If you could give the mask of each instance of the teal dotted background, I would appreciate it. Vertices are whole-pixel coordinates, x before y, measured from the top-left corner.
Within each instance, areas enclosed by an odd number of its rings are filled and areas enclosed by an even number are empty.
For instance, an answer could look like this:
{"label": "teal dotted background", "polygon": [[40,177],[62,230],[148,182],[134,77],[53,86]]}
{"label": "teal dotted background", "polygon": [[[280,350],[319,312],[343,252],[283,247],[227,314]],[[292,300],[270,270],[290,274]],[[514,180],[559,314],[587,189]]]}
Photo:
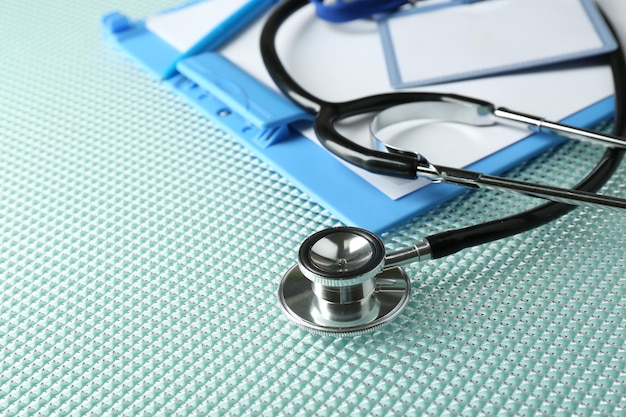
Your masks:
{"label": "teal dotted background", "polygon": [[[582,208],[541,229],[465,251],[442,260],[409,266],[414,294],[400,318],[372,333],[348,338],[333,338],[301,331],[281,316],[275,294],[281,274],[295,261],[297,245],[311,232],[339,223],[328,213],[101,39],[98,19],[115,8],[137,19],[175,4],[170,1],[4,2],[0,16],[0,50],[3,66],[0,82],[0,415],[427,415],[623,415],[626,410],[626,350],[624,346],[626,315],[625,215]],[[535,201],[492,192],[467,193],[381,236],[391,250],[428,234],[475,223],[530,207]],[[569,143],[521,167],[510,176],[570,186],[590,168],[602,150]],[[626,198],[626,168],[622,166],[603,192]]]}

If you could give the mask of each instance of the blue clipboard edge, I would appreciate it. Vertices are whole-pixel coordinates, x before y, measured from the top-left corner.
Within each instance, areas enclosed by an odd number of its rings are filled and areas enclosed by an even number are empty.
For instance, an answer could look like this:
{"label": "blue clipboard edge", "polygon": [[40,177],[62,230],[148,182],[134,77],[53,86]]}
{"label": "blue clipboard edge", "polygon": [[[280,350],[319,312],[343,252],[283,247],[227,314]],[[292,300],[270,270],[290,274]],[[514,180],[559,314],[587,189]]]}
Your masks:
{"label": "blue clipboard edge", "polygon": [[[223,113],[225,106],[221,101],[199,88],[189,88],[188,83],[197,84],[180,73],[164,83],[218,126],[237,139],[261,159],[328,210],[345,224],[362,227],[380,233],[408,220],[433,207],[462,193],[465,188],[442,184],[433,184],[394,201],[347,168],[324,149],[292,129],[290,137],[265,148],[251,138],[249,122],[236,113]],[[159,80],[158,70],[152,66],[159,56],[167,55],[169,45],[145,28],[144,22],[136,22],[131,29],[118,36],[105,27],[103,35],[106,40],[119,48]],[[551,135],[534,134],[471,165],[466,168],[491,174],[499,174],[566,140]],[[614,110],[613,97],[608,97],[563,120],[567,124],[588,127],[595,125],[611,116]]]}
{"label": "blue clipboard edge", "polygon": [[390,86],[396,89],[411,88],[491,76],[561,63],[567,61],[578,60],[608,53],[617,49],[618,45],[616,40],[593,0],[579,0],[603,44],[601,47],[581,52],[556,56],[549,58],[539,59],[506,65],[465,72],[454,73],[437,77],[415,80],[407,80],[403,79],[399,68],[397,56],[392,40],[389,24],[390,19],[418,13],[426,13],[448,7],[459,7],[467,6],[467,2],[455,0],[447,2],[411,8],[394,13],[377,16],[378,27],[386,63]]}

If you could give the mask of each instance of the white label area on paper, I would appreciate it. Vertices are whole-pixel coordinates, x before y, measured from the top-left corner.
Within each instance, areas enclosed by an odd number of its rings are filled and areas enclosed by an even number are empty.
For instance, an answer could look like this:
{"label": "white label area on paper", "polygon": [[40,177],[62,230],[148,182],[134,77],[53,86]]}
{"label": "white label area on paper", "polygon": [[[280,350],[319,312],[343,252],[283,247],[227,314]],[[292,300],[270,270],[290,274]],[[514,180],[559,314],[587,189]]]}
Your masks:
{"label": "white label area on paper", "polygon": [[[278,33],[277,48],[283,63],[294,79],[310,92],[327,101],[343,101],[391,91],[385,59],[376,22],[365,20],[336,25],[316,18],[313,6],[309,5],[289,18]],[[606,65],[595,64],[504,75],[470,80],[411,90],[459,94],[481,99],[525,113],[539,115],[550,120],[560,120],[611,95],[613,86],[610,69]],[[439,130],[433,125],[422,131],[423,136],[415,140],[416,149],[433,163],[448,166],[467,166],[528,136],[529,131],[502,126],[480,128],[441,125]],[[184,35],[174,42],[166,38],[179,33],[207,33],[207,22],[194,16],[200,9],[188,14],[192,7],[202,7],[203,13],[209,12],[204,7],[215,6],[214,13],[223,15],[225,9],[231,14],[230,0],[210,0],[169,14],[149,18],[151,31],[174,45],[189,42]],[[264,20],[260,19],[219,50],[223,55],[251,75],[272,88],[276,88],[263,63],[259,48],[259,39]],[[373,174],[352,165],[345,165],[392,199],[397,199],[414,191],[424,185],[422,181],[406,180]],[[345,136],[364,146],[371,146],[367,123],[341,123],[339,129]],[[419,27],[404,27],[405,37],[413,38],[420,35]],[[311,128],[301,132],[314,141],[315,136]],[[419,57],[414,54],[415,65],[419,64]],[[542,0],[549,3],[563,0]],[[535,0],[515,0],[523,3]],[[491,0],[495,3],[507,0]]]}
{"label": "white label area on paper", "polygon": [[149,17],[146,21],[146,27],[167,42],[183,53],[189,49],[195,44],[248,2],[248,0],[211,0],[203,2],[195,3],[173,11]]}
{"label": "white label area on paper", "polygon": [[390,40],[395,56],[395,69],[392,61],[390,68],[392,72],[397,71],[401,84],[409,85],[428,80],[432,81],[463,77],[469,74],[478,75],[482,72],[490,73],[511,70],[527,64],[542,64],[580,56],[603,49],[604,43],[580,0],[490,0],[472,4],[441,8],[421,13],[401,14],[388,19]]}

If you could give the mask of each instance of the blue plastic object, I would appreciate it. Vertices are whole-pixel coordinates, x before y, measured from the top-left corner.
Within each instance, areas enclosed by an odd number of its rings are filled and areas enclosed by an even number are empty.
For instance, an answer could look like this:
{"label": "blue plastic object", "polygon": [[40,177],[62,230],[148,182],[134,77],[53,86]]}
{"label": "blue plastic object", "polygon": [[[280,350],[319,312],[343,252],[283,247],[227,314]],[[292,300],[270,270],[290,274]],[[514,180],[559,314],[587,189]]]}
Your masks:
{"label": "blue plastic object", "polygon": [[116,34],[124,31],[131,28],[132,24],[129,18],[122,14],[118,11],[113,11],[103,16],[101,20],[102,25],[109,30],[112,34]]}
{"label": "blue plastic object", "polygon": [[[316,11],[316,15],[321,19],[337,23],[370,17],[376,14],[390,12],[408,3],[416,4],[418,0],[354,0],[350,1],[342,0],[336,0],[329,2],[322,0],[309,0],[315,5]],[[473,3],[484,0],[449,0],[453,4],[466,4]]]}
{"label": "blue plastic object", "polygon": [[167,68],[163,74],[163,78],[169,78],[177,73],[177,63],[186,58],[196,55],[200,53],[217,49],[235,36],[258,18],[262,14],[275,4],[279,0],[251,0],[225,20],[218,26],[201,39],[187,51],[180,56]]}
{"label": "blue plastic object", "polygon": [[411,1],[407,0],[361,0],[351,1],[337,0],[327,4],[322,0],[310,0],[315,6],[317,16],[322,19],[333,22],[344,22],[372,16],[375,14],[391,11]]}
{"label": "blue plastic object", "polygon": [[[217,110],[215,116],[224,119],[235,113],[241,116],[246,122],[242,131],[249,131],[254,128],[257,133],[254,140],[262,147],[266,147],[285,137],[288,133],[288,125],[294,122],[304,120],[311,120],[312,116],[288,99],[256,80],[220,54],[216,53],[205,53],[180,62],[178,66],[180,72],[186,76],[209,94],[202,94],[194,100],[202,102],[208,100],[210,95],[225,105]],[[175,88],[179,88],[181,84],[177,84]]]}
{"label": "blue plastic object", "polygon": [[215,50],[231,39],[244,29],[277,2],[277,0],[251,0],[201,39],[187,51],[181,52],[168,43],[156,36],[146,28],[144,21],[133,21],[118,11],[108,13],[102,17],[101,22],[105,36],[117,42],[130,56],[142,56],[137,62],[151,73],[155,73],[160,79],[170,78],[177,73],[177,64],[183,60],[201,53]]}

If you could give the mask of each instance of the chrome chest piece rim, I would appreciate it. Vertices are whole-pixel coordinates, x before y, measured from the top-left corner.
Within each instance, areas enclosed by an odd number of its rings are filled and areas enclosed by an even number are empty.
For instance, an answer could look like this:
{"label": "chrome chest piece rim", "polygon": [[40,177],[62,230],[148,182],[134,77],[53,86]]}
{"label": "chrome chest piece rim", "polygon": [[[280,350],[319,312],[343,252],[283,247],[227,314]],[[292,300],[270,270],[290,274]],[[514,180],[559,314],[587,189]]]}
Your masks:
{"label": "chrome chest piece rim", "polygon": [[340,227],[326,230],[316,233],[304,241],[300,249],[298,264],[291,267],[283,277],[278,292],[279,304],[287,317],[301,327],[322,332],[335,333],[348,333],[367,330],[387,322],[397,316],[408,303],[410,292],[410,282],[408,277],[400,267],[385,269],[385,250],[382,241],[375,235],[365,230],[351,227]]}

